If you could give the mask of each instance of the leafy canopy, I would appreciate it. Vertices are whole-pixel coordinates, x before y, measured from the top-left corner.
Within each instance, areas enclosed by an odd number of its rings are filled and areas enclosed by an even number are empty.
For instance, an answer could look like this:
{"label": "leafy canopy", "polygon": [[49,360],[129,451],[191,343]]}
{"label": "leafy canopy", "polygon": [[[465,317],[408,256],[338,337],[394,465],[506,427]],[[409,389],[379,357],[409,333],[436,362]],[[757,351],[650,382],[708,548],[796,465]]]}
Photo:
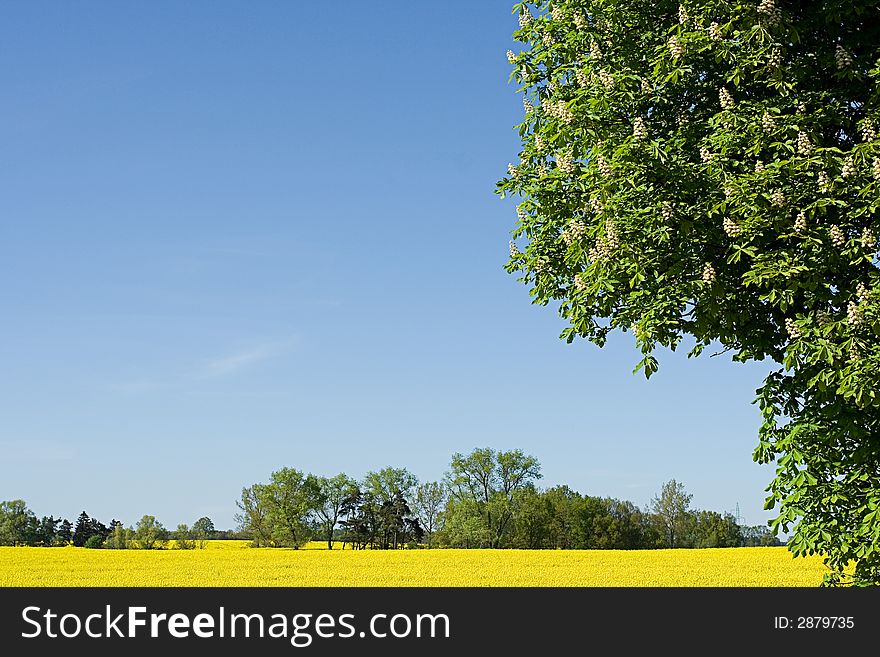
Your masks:
{"label": "leafy canopy", "polygon": [[556,303],[569,325],[561,335],[569,342],[580,336],[602,346],[611,330],[631,331],[643,356],[637,367],[649,377],[658,367],[653,351],[659,346],[675,349],[686,335],[696,340],[691,356],[716,341],[738,361],[770,359],[779,365],[757,392],[764,419],[754,459],[777,466],[766,507],[779,509],[772,528],[795,532],[789,544],[795,555],[823,553],[831,570],[827,582],[880,583],[880,382],[878,241],[880,194],[880,105],[876,83],[880,72],[880,1],[827,0],[822,2],[686,0],[555,0],[515,5],[522,51],[507,53],[525,103],[520,160],[499,183],[499,194],[521,196],[507,269],[527,285],[536,304]]}

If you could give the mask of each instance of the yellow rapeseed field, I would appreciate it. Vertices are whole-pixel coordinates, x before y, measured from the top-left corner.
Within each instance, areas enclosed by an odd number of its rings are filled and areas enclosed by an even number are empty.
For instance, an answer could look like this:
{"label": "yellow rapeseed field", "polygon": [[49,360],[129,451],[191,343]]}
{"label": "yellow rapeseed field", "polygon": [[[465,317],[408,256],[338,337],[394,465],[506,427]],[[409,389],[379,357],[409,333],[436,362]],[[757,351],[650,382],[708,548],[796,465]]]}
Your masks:
{"label": "yellow rapeseed field", "polygon": [[46,548],[0,547],[0,586],[465,586],[589,586],[710,586],[739,587],[762,586],[819,586],[825,569],[819,557],[794,559],[785,547],[619,551],[615,550],[462,550],[454,549],[379,551],[326,550],[326,544],[312,543],[303,550],[259,548],[248,548],[245,541],[211,541],[205,550],[97,550],[81,548]]}

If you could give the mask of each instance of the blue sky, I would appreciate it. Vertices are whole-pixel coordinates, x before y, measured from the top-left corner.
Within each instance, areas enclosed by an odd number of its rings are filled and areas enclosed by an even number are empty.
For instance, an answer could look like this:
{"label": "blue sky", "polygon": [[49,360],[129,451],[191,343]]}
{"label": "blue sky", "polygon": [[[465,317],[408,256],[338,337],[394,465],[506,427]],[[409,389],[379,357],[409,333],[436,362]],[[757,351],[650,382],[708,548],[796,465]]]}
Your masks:
{"label": "blue sky", "polygon": [[422,480],[441,478],[452,454],[483,446],[525,450],[543,463],[543,486],[565,483],[587,494],[626,498],[643,507],[671,477],[685,484],[698,508],[740,511],[752,525],[771,516],[761,508],[773,468],[751,462],[760,413],[749,403],[769,366],[732,364],[726,356],[687,359],[684,353],[661,354],[661,370],[648,382],[630,372],[638,359],[630,334],[616,337],[605,349],[558,340],[564,325],[551,308],[532,306],[525,287],[503,271],[516,203],[494,195],[495,182],[517,156],[521,100],[508,80],[507,48],[516,48],[511,2],[484,0],[478,3],[100,2],[6,3],[0,10],[0,145],[0,299],[0,499],[23,498],[38,515],[116,517],[129,525],[148,512],[170,527],[208,514],[218,527],[231,527],[239,490],[284,466],[325,474],[406,466]]}

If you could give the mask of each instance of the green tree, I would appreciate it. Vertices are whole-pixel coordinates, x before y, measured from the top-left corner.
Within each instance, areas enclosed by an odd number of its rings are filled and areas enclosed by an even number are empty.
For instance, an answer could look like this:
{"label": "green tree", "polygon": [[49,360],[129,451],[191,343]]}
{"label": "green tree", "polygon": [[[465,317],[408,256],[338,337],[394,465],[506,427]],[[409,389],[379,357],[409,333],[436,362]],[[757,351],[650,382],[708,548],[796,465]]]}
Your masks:
{"label": "green tree", "polygon": [[687,535],[689,523],[689,506],[693,495],[687,493],[683,485],[673,479],[663,484],[660,493],[652,499],[651,508],[664,532],[666,547],[673,548],[686,546],[681,544]]}
{"label": "green tree", "polygon": [[441,482],[426,482],[417,486],[413,502],[413,510],[421,525],[424,530],[428,549],[433,546],[434,533],[442,528],[440,524],[442,512],[447,499],[446,487]]}
{"label": "green tree", "polygon": [[0,502],[0,545],[15,546],[28,542],[29,529],[36,520],[35,514],[27,508],[25,501],[19,499]]}
{"label": "green tree", "polygon": [[301,547],[310,539],[311,531],[308,520],[311,511],[306,476],[303,472],[292,468],[283,468],[272,473],[270,483],[260,489],[266,511],[266,517],[273,543],[278,546],[288,546],[297,549]]}
{"label": "green tree", "polygon": [[186,550],[195,549],[197,544],[193,530],[185,523],[179,523],[177,529],[173,532],[174,546],[177,549]]}
{"label": "green tree", "polygon": [[795,532],[788,545],[795,555],[822,553],[831,571],[828,584],[849,581],[843,571],[851,564],[854,583],[880,583],[880,340],[880,275],[877,256],[880,225],[880,96],[877,91],[880,32],[876,0],[818,3],[692,0],[683,3],[610,0],[550,0],[533,15],[527,3],[516,4],[522,52],[508,54],[525,101],[520,160],[499,184],[499,193],[521,196],[507,270],[520,273],[536,304],[554,303],[569,324],[564,339],[584,338],[603,346],[612,330],[631,331],[643,356],[638,366],[648,377],[657,369],[656,348],[676,348],[687,335],[694,339],[693,356],[714,342],[738,361],[770,359],[778,364],[757,393],[764,419],[753,458],[777,465],[766,508],[779,510],[772,529]]}
{"label": "green tree", "polygon": [[334,533],[343,513],[346,501],[357,491],[357,482],[346,474],[341,473],[331,478],[309,475],[306,481],[307,494],[309,498],[309,505],[315,514],[322,529],[329,549],[333,549]]}
{"label": "green tree", "polygon": [[104,542],[104,547],[110,549],[126,549],[130,548],[134,533],[131,528],[126,528],[120,521],[111,523],[111,530],[110,534]]}
{"label": "green tree", "polygon": [[541,477],[540,464],[533,456],[525,455],[521,450],[499,451],[489,448],[477,448],[467,455],[457,453],[453,454],[446,481],[451,496],[460,502],[469,501],[481,517],[489,539],[489,548],[501,547],[516,509],[516,496],[519,491],[531,485],[533,481]]}
{"label": "green tree", "polygon": [[269,515],[269,496],[266,484],[254,484],[242,489],[241,497],[236,503],[239,511],[235,516],[240,531],[246,533],[252,537],[252,544],[256,547],[263,547],[272,545],[272,530]]}
{"label": "green tree", "polygon": [[168,533],[164,526],[151,515],[144,515],[137,523],[135,527],[135,537],[138,546],[142,549],[160,549],[164,547],[168,539]]}
{"label": "green tree", "polygon": [[216,531],[212,520],[208,517],[201,517],[193,523],[192,530],[193,535],[199,549],[204,549],[206,546],[207,540],[212,539]]}

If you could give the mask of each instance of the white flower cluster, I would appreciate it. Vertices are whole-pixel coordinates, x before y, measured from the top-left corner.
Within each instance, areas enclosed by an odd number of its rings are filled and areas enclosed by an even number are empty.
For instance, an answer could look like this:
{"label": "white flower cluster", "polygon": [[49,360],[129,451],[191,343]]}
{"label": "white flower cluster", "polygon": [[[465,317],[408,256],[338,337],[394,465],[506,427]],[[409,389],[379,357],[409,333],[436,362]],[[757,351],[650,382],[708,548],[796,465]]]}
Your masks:
{"label": "white flower cluster", "polygon": [[589,258],[595,261],[605,261],[610,259],[619,247],[619,239],[616,228],[613,222],[609,218],[605,225],[605,236],[598,239],[595,246],[590,250]]}
{"label": "white flower cluster", "polygon": [[546,257],[542,256],[538,257],[534,263],[533,268],[536,274],[542,274],[549,271],[550,265],[550,260]]}
{"label": "white flower cluster", "polygon": [[819,326],[822,327],[826,326],[831,323],[833,319],[830,313],[825,310],[819,310],[816,315]]}
{"label": "white flower cluster", "polygon": [[846,239],[841,229],[836,224],[831,226],[830,231],[830,238],[833,245],[839,249],[843,247],[846,243]]}
{"label": "white flower cluster", "polygon": [[849,52],[839,44],[837,44],[835,52],[835,58],[838,68],[842,70],[850,67],[853,62],[852,58]]}
{"label": "white flower cluster", "polygon": [[634,122],[633,127],[633,138],[638,141],[644,140],[648,135],[647,128],[644,121],[641,117],[637,117]]}
{"label": "white flower cluster", "polygon": [[713,157],[712,152],[705,146],[700,147],[700,158],[704,163],[708,163],[712,161]]}
{"label": "white flower cluster", "polygon": [[581,240],[587,233],[587,225],[580,219],[572,219],[562,232],[561,236],[566,245],[571,245],[571,244]]}
{"label": "white flower cluster", "polygon": [[553,7],[551,10],[551,16],[553,20],[558,21],[563,21],[565,16],[563,10],[559,7]]}
{"label": "white flower cluster", "polygon": [[674,218],[674,213],[671,202],[665,201],[661,205],[661,215],[666,223],[671,223]]}
{"label": "white flower cluster", "polygon": [[723,187],[723,190],[726,200],[735,195],[735,187],[730,183],[726,183]]}
{"label": "white flower cluster", "polygon": [[519,27],[523,28],[527,27],[533,23],[534,18],[529,9],[525,8],[523,12],[520,13],[519,20]]}
{"label": "white flower cluster", "polygon": [[847,319],[850,324],[855,325],[861,324],[862,316],[862,310],[858,303],[850,299],[847,306]]}
{"label": "white flower cluster", "polygon": [[786,199],[785,195],[783,191],[776,189],[771,195],[771,202],[773,206],[780,207],[784,206]]}
{"label": "white flower cluster", "polygon": [[595,41],[591,41],[590,48],[590,57],[597,60],[602,58],[602,54],[601,50],[598,45]]}
{"label": "white flower cluster", "polygon": [[581,274],[577,274],[574,278],[574,285],[575,289],[579,292],[585,292],[587,289],[589,284],[582,272]]}
{"label": "white flower cluster", "polygon": [[516,54],[511,50],[507,50],[506,57],[507,55],[507,59],[510,64],[514,64],[516,61]]}
{"label": "white flower cluster", "polygon": [[812,144],[810,139],[806,132],[799,130],[797,138],[797,147],[798,153],[802,155],[807,156],[811,153],[812,149]]}
{"label": "white flower cluster", "polygon": [[607,160],[602,154],[597,157],[597,163],[600,174],[605,177],[610,177],[613,172],[609,162]]}
{"label": "white flower cluster", "polygon": [[689,120],[689,114],[685,111],[678,110],[676,117],[677,126],[681,127],[687,124]]}
{"label": "white flower cluster", "polygon": [[800,329],[792,318],[786,318],[784,324],[785,322],[785,328],[789,336],[793,339],[798,339],[802,337],[802,333]]}
{"label": "white flower cluster", "polygon": [[775,120],[771,114],[765,112],[762,117],[761,123],[763,129],[765,133],[769,133],[775,130],[777,126]]}
{"label": "white flower cluster", "polygon": [[757,160],[754,167],[754,171],[756,174],[760,174],[764,172],[765,168],[764,164],[761,160]]}
{"label": "white flower cluster", "polygon": [[520,172],[518,168],[511,163],[509,163],[508,166],[508,172],[511,177],[515,179],[519,177]]}
{"label": "white flower cluster", "polygon": [[552,32],[548,30],[542,33],[541,38],[543,45],[548,48],[552,46],[557,42]]}
{"label": "white flower cluster", "polygon": [[757,9],[758,13],[765,15],[773,25],[781,19],[781,10],[776,5],[775,0],[761,0]]}
{"label": "white flower cluster", "polygon": [[569,150],[568,152],[557,153],[556,158],[556,162],[557,166],[564,174],[569,175],[573,174],[575,172],[576,168],[573,155]]}
{"label": "white flower cluster", "polygon": [[577,29],[581,30],[585,29],[588,25],[587,21],[584,15],[580,11],[576,11],[573,16],[573,21]]}
{"label": "white flower cluster", "polygon": [[872,249],[876,248],[877,241],[874,233],[870,227],[865,227],[862,232],[860,239],[862,246],[867,249]]}
{"label": "white flower cluster", "polygon": [[598,77],[605,88],[611,90],[614,86],[614,79],[611,74],[604,70],[600,70],[598,73]]}
{"label": "white flower cluster", "polygon": [[681,24],[685,24],[689,21],[689,16],[687,11],[684,5],[680,5],[678,11],[679,21]]}
{"label": "white flower cluster", "polygon": [[858,362],[861,358],[861,351],[857,342],[856,341],[852,341],[850,346],[849,353],[850,360],[854,362]]}
{"label": "white flower cluster", "polygon": [[817,180],[819,191],[824,194],[831,192],[831,181],[829,176],[826,171],[821,171],[818,175],[818,180]]}
{"label": "white flower cluster", "polygon": [[720,27],[718,23],[713,21],[708,28],[708,33],[710,38],[714,41],[721,41],[723,37]]}
{"label": "white flower cluster", "polygon": [[510,241],[509,246],[510,257],[513,259],[517,258],[522,255],[516,244],[512,241]]}
{"label": "white flower cluster", "polygon": [[580,68],[576,70],[575,75],[578,86],[585,88],[589,86],[590,82],[590,77],[586,70]]}
{"label": "white flower cluster", "polygon": [[727,110],[732,109],[734,105],[734,101],[732,96],[726,88],[722,87],[719,92],[720,105],[722,109]]}
{"label": "white flower cluster", "polygon": [[863,141],[867,142],[875,140],[877,135],[874,123],[870,118],[867,118],[863,121],[861,130],[862,136]]}
{"label": "white flower cluster", "polygon": [[567,124],[573,123],[575,119],[575,115],[568,107],[565,101],[561,100],[555,102],[551,100],[547,100],[543,105],[546,114],[559,120]]}
{"label": "white flower cluster", "polygon": [[523,104],[524,110],[527,114],[533,112],[534,110],[534,106],[531,102],[527,97],[523,97]]}
{"label": "white flower cluster", "polygon": [[725,232],[729,237],[734,238],[738,237],[741,233],[741,228],[734,220],[729,217],[725,216],[723,223],[723,228]]}
{"label": "white flower cluster", "polygon": [[597,214],[601,213],[604,209],[604,205],[601,199],[597,197],[593,197],[589,202],[589,206],[593,211],[593,212]]}
{"label": "white flower cluster", "polygon": [[642,93],[649,94],[653,94],[653,88],[651,84],[647,79],[643,78],[640,83]]}
{"label": "white flower cluster", "polygon": [[544,152],[546,149],[546,143],[543,138],[540,134],[536,134],[534,142],[535,148],[538,152]]}
{"label": "white flower cluster", "polygon": [[875,180],[880,181],[880,158],[874,157],[872,165],[872,174]]}
{"label": "white flower cluster", "polygon": [[706,263],[703,268],[702,277],[703,282],[710,284],[714,283],[716,279],[716,272],[714,268],[710,263]]}
{"label": "white flower cluster", "polygon": [[668,44],[673,58],[678,59],[682,57],[684,53],[684,48],[677,36],[674,35],[669,38]]}
{"label": "white flower cluster", "polygon": [[801,234],[805,232],[807,228],[807,222],[805,214],[802,210],[798,214],[795,221],[794,228],[796,234]]}
{"label": "white flower cluster", "polygon": [[782,65],[782,52],[780,48],[773,48],[770,53],[770,56],[768,60],[768,67],[771,69],[779,69]]}
{"label": "white flower cluster", "polygon": [[852,156],[850,155],[845,158],[842,169],[841,174],[842,178],[847,178],[853,176],[856,172],[854,161]]}
{"label": "white flower cluster", "polygon": [[856,293],[857,299],[861,302],[865,301],[868,297],[869,293],[868,287],[863,282],[859,282],[857,286]]}

